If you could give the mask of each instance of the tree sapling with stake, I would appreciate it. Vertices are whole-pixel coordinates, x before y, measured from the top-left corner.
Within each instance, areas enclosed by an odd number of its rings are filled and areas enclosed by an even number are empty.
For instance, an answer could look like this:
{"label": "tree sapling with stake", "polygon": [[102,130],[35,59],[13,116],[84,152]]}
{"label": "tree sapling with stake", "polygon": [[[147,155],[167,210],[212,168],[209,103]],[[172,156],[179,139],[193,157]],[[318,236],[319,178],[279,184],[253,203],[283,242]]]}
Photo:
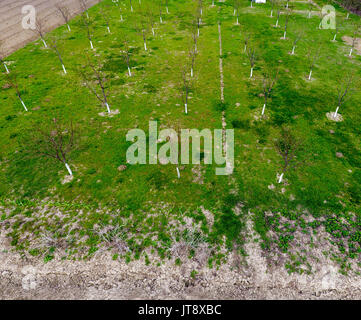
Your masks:
{"label": "tree sapling with stake", "polygon": [[58,12],[62,17],[64,21],[67,26],[69,32],[71,32],[71,29],[69,23],[71,16],[69,9],[67,7],[59,5],[56,5]]}
{"label": "tree sapling with stake", "polygon": [[278,178],[278,183],[282,183],[285,173],[291,169],[299,166],[302,162],[297,159],[297,156],[303,148],[302,147],[301,141],[294,136],[289,128],[282,127],[281,131],[280,138],[276,140],[275,145],[276,150],[281,157],[283,161],[282,162],[282,166],[281,173]]}
{"label": "tree sapling with stake", "polygon": [[349,98],[352,92],[354,87],[355,79],[354,72],[345,72],[344,75],[338,83],[337,92],[337,100],[338,102],[337,107],[334,113],[333,114],[333,119],[336,119],[340,108],[345,102],[347,98]]}
{"label": "tree sapling with stake", "polygon": [[250,74],[250,75],[251,80],[253,76],[253,72],[256,60],[256,51],[254,47],[249,46],[247,50],[247,56],[249,60],[251,69]]}
{"label": "tree sapling with stake", "polygon": [[35,26],[35,30],[34,31],[41,39],[43,43],[45,48],[47,48],[48,47],[45,39],[45,31],[44,27],[43,22],[40,18],[36,18]]}
{"label": "tree sapling with stake", "polygon": [[310,72],[309,73],[308,80],[311,80],[314,67],[318,59],[320,58],[321,46],[319,45],[315,48],[312,47],[312,44],[310,44],[308,50],[307,56],[308,64]]}
{"label": "tree sapling with stake", "polygon": [[14,72],[10,74],[6,74],[7,85],[8,83],[9,87],[13,87],[16,92],[16,94],[20,101],[25,111],[28,111],[27,107],[23,101],[21,92],[19,88],[19,85],[17,81],[17,76]]}
{"label": "tree sapling with stake", "polygon": [[67,170],[68,174],[72,177],[73,173],[68,163],[69,159],[69,155],[76,147],[76,133],[72,121],[70,121],[69,125],[65,125],[58,119],[54,118],[48,122],[39,124],[34,124],[34,127],[29,134],[30,136],[27,145],[28,152],[36,156],[54,159],[61,162]]}
{"label": "tree sapling with stake", "polygon": [[187,67],[184,67],[182,73],[182,77],[181,94],[185,110],[185,114],[188,114],[188,103],[189,95],[191,88],[191,81],[187,76]]}
{"label": "tree sapling with stake", "polygon": [[[87,60],[87,64],[80,68],[79,72],[85,85],[96,98],[106,107],[109,114],[111,113],[110,107],[108,103],[108,98],[106,93],[105,84],[106,80],[104,76],[101,72],[99,67],[94,64],[88,56]],[[100,93],[98,93],[97,88],[100,89]],[[88,69],[90,72],[89,74]]]}
{"label": "tree sapling with stake", "polygon": [[278,80],[279,72],[279,67],[274,73],[270,70],[263,73],[263,78],[262,80],[263,88],[264,104],[262,110],[262,116],[264,116],[264,115],[268,100],[270,98],[272,91]]}
{"label": "tree sapling with stake", "polygon": [[10,72],[4,60],[5,56],[4,50],[3,47],[3,43],[4,42],[0,41],[0,63],[3,64],[4,67],[7,74],[11,73]]}
{"label": "tree sapling with stake", "polygon": [[64,73],[65,74],[67,74],[67,70],[66,69],[61,55],[58,49],[57,44],[57,40],[55,37],[50,40],[50,44],[51,50],[52,48],[57,55],[62,66]]}

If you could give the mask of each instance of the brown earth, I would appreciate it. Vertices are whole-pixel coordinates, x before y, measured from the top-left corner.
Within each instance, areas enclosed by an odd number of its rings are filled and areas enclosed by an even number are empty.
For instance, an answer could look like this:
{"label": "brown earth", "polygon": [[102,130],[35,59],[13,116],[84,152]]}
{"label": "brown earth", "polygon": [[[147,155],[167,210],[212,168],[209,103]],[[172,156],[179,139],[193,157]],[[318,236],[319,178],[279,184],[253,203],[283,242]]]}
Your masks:
{"label": "brown earth", "polygon": [[[8,55],[17,50],[23,47],[28,43],[38,38],[38,36],[31,30],[24,30],[22,26],[22,7],[29,4],[34,6],[38,17],[43,21],[45,29],[48,32],[65,23],[59,14],[55,6],[58,4],[69,8],[70,12],[74,16],[81,12],[78,0],[34,0],[30,1],[24,0],[0,0],[0,40],[3,44],[3,50],[5,55]],[[89,8],[98,2],[97,0],[87,0],[88,6]]]}

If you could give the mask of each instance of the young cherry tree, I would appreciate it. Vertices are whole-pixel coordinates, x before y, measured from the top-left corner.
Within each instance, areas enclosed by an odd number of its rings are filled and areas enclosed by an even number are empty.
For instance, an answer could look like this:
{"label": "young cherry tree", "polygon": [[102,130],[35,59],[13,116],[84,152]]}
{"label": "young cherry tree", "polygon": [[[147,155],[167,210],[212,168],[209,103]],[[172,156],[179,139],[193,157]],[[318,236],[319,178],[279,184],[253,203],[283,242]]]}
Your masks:
{"label": "young cherry tree", "polygon": [[156,20],[155,15],[153,11],[151,6],[148,6],[147,9],[147,15],[151,29],[153,37],[155,36],[155,26]]}
{"label": "young cherry tree", "polygon": [[24,102],[22,98],[21,90],[19,89],[19,85],[17,80],[17,76],[14,72],[10,74],[6,74],[6,79],[8,86],[13,88],[16,92],[16,94],[20,101],[20,102],[27,113],[28,109]]}
{"label": "young cherry tree", "polygon": [[294,136],[289,128],[282,127],[280,137],[275,141],[275,146],[277,153],[281,156],[282,160],[281,173],[278,178],[278,183],[282,183],[285,173],[293,168],[300,165],[302,163],[297,158],[297,154],[303,149],[301,141]]}
{"label": "young cherry tree", "polygon": [[308,8],[309,8],[308,13],[308,17],[310,20],[312,13],[313,5],[312,0],[308,0]]}
{"label": "young cherry tree", "polygon": [[128,73],[129,77],[131,77],[132,76],[130,64],[130,49],[128,41],[124,35],[123,44],[123,50],[121,52],[122,56],[124,60],[127,65]]}
{"label": "young cherry tree", "polygon": [[142,13],[139,18],[139,20],[136,24],[135,28],[140,35],[141,35],[143,39],[144,49],[146,51],[148,50],[147,45],[147,36],[149,32],[149,31],[145,16]]}
{"label": "young cherry tree", "polygon": [[82,17],[82,25],[85,29],[87,34],[87,37],[89,41],[91,49],[94,49],[94,47],[92,39],[92,23],[93,21],[88,18],[87,17],[83,12]]}
{"label": "young cherry tree", "polygon": [[110,24],[109,24],[110,22],[109,17],[104,11],[102,7],[100,7],[99,11],[103,18],[106,24],[108,33],[111,33],[110,28]]}
{"label": "young cherry tree", "polygon": [[67,26],[69,32],[71,32],[71,28],[70,27],[69,22],[71,18],[71,14],[69,9],[67,7],[57,4],[56,7],[57,10],[59,14],[60,14],[64,21]]}
{"label": "young cherry tree", "polygon": [[277,18],[275,27],[277,28],[279,27],[279,23],[281,12],[281,6],[282,5],[278,4],[277,11]]}
{"label": "young cherry tree", "polygon": [[35,28],[34,32],[40,37],[43,43],[45,48],[47,48],[48,47],[45,39],[45,30],[43,22],[40,18],[36,18],[35,24]]}
{"label": "young cherry tree", "polygon": [[33,129],[30,133],[30,144],[28,144],[28,149],[33,155],[41,157],[50,158],[63,163],[70,176],[74,176],[69,164],[69,154],[76,148],[76,131],[71,120],[69,124],[64,124],[58,119],[55,118],[48,122],[34,125]]}
{"label": "young cherry tree", "polygon": [[3,47],[3,43],[4,42],[0,41],[0,63],[3,64],[4,67],[7,74],[11,73],[10,72],[4,60],[5,58],[5,52]]}
{"label": "young cherry tree", "polygon": [[105,83],[107,80],[100,70],[99,63],[97,66],[91,61],[89,57],[88,57],[86,65],[79,69],[79,72],[84,84],[97,99],[106,107],[109,114],[112,112],[108,103],[108,98],[106,92]]}
{"label": "young cherry tree", "polygon": [[317,48],[313,48],[312,44],[310,44],[308,50],[307,56],[308,64],[310,72],[309,73],[308,80],[311,80],[314,67],[316,63],[320,57],[321,50],[321,46],[317,46]]}
{"label": "young cherry tree", "polygon": [[278,67],[276,71],[270,70],[264,72],[262,80],[263,88],[264,103],[261,115],[264,116],[264,115],[268,100],[270,98],[272,91],[276,84],[278,80],[279,73],[279,69]]}
{"label": "young cherry tree", "polygon": [[78,0],[79,2],[80,11],[81,13],[85,13],[88,19],[89,19],[88,9],[87,0]]}
{"label": "young cherry tree", "polygon": [[64,74],[67,74],[67,70],[66,69],[61,55],[58,49],[57,43],[57,39],[55,37],[50,40],[50,48],[56,53],[61,64],[63,69]]}
{"label": "young cherry tree", "polygon": [[185,110],[185,114],[188,114],[188,106],[189,94],[191,90],[192,85],[191,81],[188,77],[187,75],[187,71],[188,67],[186,66],[185,66],[182,71],[182,77],[181,94]]}
{"label": "young cherry tree", "polygon": [[333,115],[333,118],[336,119],[340,108],[345,102],[348,97],[350,97],[351,94],[353,90],[355,82],[355,79],[354,72],[349,72],[351,73],[345,73],[344,75],[338,83],[337,92],[337,100],[338,102],[336,110]]}
{"label": "young cherry tree", "polygon": [[120,5],[119,4],[119,0],[112,0],[112,1],[115,5],[119,11],[120,13],[120,20],[122,23],[123,19],[122,10]]}
{"label": "young cherry tree", "polygon": [[234,12],[234,16],[236,16],[236,25],[239,25],[239,10],[241,5],[241,1],[239,0],[234,0],[233,2]]}
{"label": "young cherry tree", "polygon": [[166,11],[168,15],[170,13],[169,10],[169,5],[168,7],[169,0],[165,0]]}
{"label": "young cherry tree", "polygon": [[285,18],[285,23],[284,34],[282,38],[280,39],[286,40],[287,30],[290,19],[292,13],[291,9],[289,9],[286,11]]}
{"label": "young cherry tree", "polygon": [[244,41],[244,53],[247,53],[248,46],[250,38],[250,34],[247,32],[245,32]]}
{"label": "young cherry tree", "polygon": [[164,23],[163,22],[162,9],[162,4],[163,6],[162,0],[159,0],[158,2],[159,10],[159,14],[160,24]]}
{"label": "young cherry tree", "polygon": [[194,49],[197,54],[198,52],[198,48],[197,44],[198,44],[199,31],[198,27],[197,20],[193,20],[192,26],[191,28],[193,44],[194,44]]}
{"label": "young cherry tree", "polygon": [[132,13],[133,11],[132,0],[129,0],[131,11]]}
{"label": "young cherry tree", "polygon": [[292,50],[290,54],[293,55],[295,54],[295,50],[297,46],[298,42],[300,42],[302,39],[304,35],[304,34],[303,30],[296,32],[293,42]]}
{"label": "young cherry tree", "polygon": [[360,25],[356,22],[353,27],[354,31],[353,32],[352,43],[351,48],[349,53],[349,57],[351,57],[357,41],[358,37],[359,34],[361,29],[360,30]]}
{"label": "young cherry tree", "polygon": [[279,0],[270,0],[271,6],[271,11],[270,16],[272,19],[273,15],[273,14],[275,7],[278,7],[279,5]]}
{"label": "young cherry tree", "polygon": [[197,53],[194,46],[193,46],[189,53],[190,58],[191,70],[191,75],[192,79],[194,75],[194,69],[195,61],[197,54]]}
{"label": "young cherry tree", "polygon": [[251,69],[250,74],[250,79],[252,79],[253,75],[254,68],[257,57],[256,54],[256,49],[254,47],[250,46],[249,46],[247,50],[247,55],[250,65]]}
{"label": "young cherry tree", "polygon": [[333,39],[330,41],[334,42],[338,41],[336,39],[339,32],[341,28],[341,24],[342,26],[343,20],[340,18],[339,18],[335,26],[335,33]]}

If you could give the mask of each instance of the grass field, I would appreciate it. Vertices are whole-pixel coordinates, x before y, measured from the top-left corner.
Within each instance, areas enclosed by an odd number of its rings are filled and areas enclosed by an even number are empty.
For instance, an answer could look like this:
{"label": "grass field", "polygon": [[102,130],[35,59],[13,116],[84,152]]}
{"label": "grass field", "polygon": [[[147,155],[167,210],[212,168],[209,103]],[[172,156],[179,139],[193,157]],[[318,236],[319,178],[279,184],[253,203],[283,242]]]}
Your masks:
{"label": "grass field", "polygon": [[[39,255],[47,261],[60,251],[63,258],[81,258],[90,256],[102,248],[110,249],[115,259],[124,257],[128,260],[143,257],[147,263],[157,263],[148,257],[157,252],[161,258],[176,258],[173,254],[176,243],[185,243],[191,260],[197,248],[207,247],[210,265],[226,258],[224,248],[244,254],[243,244],[248,241],[247,222],[251,220],[265,254],[275,253],[288,256],[285,266],[291,271],[310,272],[306,247],[293,249],[297,229],[312,240],[323,227],[329,236],[329,241],[337,250],[328,253],[330,258],[338,261],[343,272],[348,272],[350,260],[359,258],[361,250],[361,194],[360,93],[361,55],[354,51],[352,58],[348,57],[350,46],[340,38],[344,36],[353,37],[353,23],[360,23],[360,17],[353,15],[345,21],[345,11],[337,7],[337,19],[342,22],[336,42],[331,42],[335,31],[319,29],[320,17],[315,15],[307,19],[308,4],[301,2],[290,2],[294,12],[290,18],[286,40],[282,40],[286,15],[280,15],[279,28],[275,28],[276,17],[270,18],[270,5],[256,5],[251,9],[248,1],[242,2],[237,26],[231,1],[219,2],[203,1],[203,15],[188,111],[185,115],[179,89],[182,85],[182,69],[189,59],[189,51],[192,45],[192,23],[197,4],[192,1],[169,1],[169,14],[163,9],[163,24],[159,23],[158,6],[151,7],[156,18],[155,36],[149,31],[147,37],[148,51],[144,50],[142,36],[137,30],[142,10],[152,1],[133,1],[134,11],[130,10],[128,0],[121,3],[123,23],[118,10],[110,0],[105,0],[88,11],[92,20],[94,51],[90,47],[80,16],[71,21],[71,33],[65,25],[48,34],[47,41],[55,36],[68,74],[64,74],[55,51],[44,48],[40,39],[6,58],[10,73],[16,73],[23,100],[30,111],[25,112],[13,88],[7,85],[5,72],[1,75],[0,108],[0,192],[2,213],[1,222],[16,249],[25,254]],[[160,128],[221,129],[223,110],[228,129],[235,128],[235,167],[232,176],[215,176],[215,165],[183,165],[178,180],[175,165],[127,165],[125,155],[130,144],[125,137],[130,128],[139,128],[147,132],[150,119],[157,121]],[[44,126],[54,118],[76,124],[77,146],[68,159],[75,176],[69,183],[61,183],[67,173],[63,163],[31,154],[34,142],[30,137],[35,128]],[[120,111],[112,117],[98,115],[106,110],[84,84],[77,70],[86,63],[87,54],[99,65],[104,76],[111,109]],[[282,183],[277,183],[277,175],[282,171],[282,159],[274,146],[284,128],[289,128],[295,138],[303,143],[297,155],[298,167],[286,172]],[[344,120],[339,122],[331,121],[325,115],[337,108],[337,86],[351,72],[355,73],[354,90],[339,111]],[[278,66],[280,73],[263,117],[262,72]],[[256,49],[254,77],[250,79],[250,65],[244,49],[244,39],[248,34],[250,46]],[[124,35],[128,40],[131,50],[130,60],[132,76],[128,76],[127,66],[121,54]],[[315,52],[320,47],[320,55],[313,69],[312,80],[307,80],[309,69],[307,57],[308,50]],[[221,101],[219,58],[223,60],[224,102]],[[295,55],[290,55],[294,37],[302,30],[305,34],[296,47]],[[221,23],[223,55],[219,55],[218,21]],[[100,10],[101,6],[110,20],[110,34]]]}

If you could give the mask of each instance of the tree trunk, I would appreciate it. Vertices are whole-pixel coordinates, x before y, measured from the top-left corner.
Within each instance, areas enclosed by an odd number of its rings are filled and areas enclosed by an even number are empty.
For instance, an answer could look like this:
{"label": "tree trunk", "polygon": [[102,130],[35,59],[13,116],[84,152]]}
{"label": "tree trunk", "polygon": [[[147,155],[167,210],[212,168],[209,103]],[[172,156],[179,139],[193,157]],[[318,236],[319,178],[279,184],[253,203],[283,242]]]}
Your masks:
{"label": "tree trunk", "polygon": [[295,47],[297,46],[293,46],[292,53],[290,54],[294,55],[295,53]]}
{"label": "tree trunk", "polygon": [[312,70],[311,68],[309,75],[308,80],[311,80],[312,74]]}
{"label": "tree trunk", "polygon": [[5,63],[4,61],[3,64],[5,68],[7,74],[9,74],[10,73],[8,68],[6,64]]}
{"label": "tree trunk", "polygon": [[283,179],[284,173],[282,173],[279,178],[278,183],[282,183]]}
{"label": "tree trunk", "polygon": [[65,74],[67,74],[66,68],[65,67],[63,63],[62,66],[62,67]]}
{"label": "tree trunk", "polygon": [[42,38],[43,45],[44,43],[45,48],[48,48],[46,41],[43,39]]}
{"label": "tree trunk", "polygon": [[176,168],[177,172],[178,179],[180,179],[181,175],[180,177],[180,171],[178,167]]}
{"label": "tree trunk", "polygon": [[128,67],[128,73],[130,77],[132,76],[131,71],[129,65]]}
{"label": "tree trunk", "polygon": [[263,107],[262,112],[262,116],[263,116],[265,112],[266,104],[264,104]]}
{"label": "tree trunk", "polygon": [[69,24],[67,24],[67,26],[70,33],[71,31],[71,29]]}
{"label": "tree trunk", "polygon": [[252,66],[250,74],[250,78],[254,77],[253,76],[253,68]]}
{"label": "tree trunk", "polygon": [[105,104],[107,108],[107,112],[110,113],[111,113],[110,107],[108,103],[106,101]]}
{"label": "tree trunk", "polygon": [[185,104],[185,114],[187,114],[188,113],[187,104],[186,102]]}
{"label": "tree trunk", "polygon": [[23,106],[25,110],[25,111],[29,111],[28,110],[26,106],[21,97],[18,98],[20,99],[22,106],[23,104]]}
{"label": "tree trunk", "polygon": [[65,162],[65,166],[70,176],[73,176],[72,170],[71,170],[70,166],[66,163]]}

